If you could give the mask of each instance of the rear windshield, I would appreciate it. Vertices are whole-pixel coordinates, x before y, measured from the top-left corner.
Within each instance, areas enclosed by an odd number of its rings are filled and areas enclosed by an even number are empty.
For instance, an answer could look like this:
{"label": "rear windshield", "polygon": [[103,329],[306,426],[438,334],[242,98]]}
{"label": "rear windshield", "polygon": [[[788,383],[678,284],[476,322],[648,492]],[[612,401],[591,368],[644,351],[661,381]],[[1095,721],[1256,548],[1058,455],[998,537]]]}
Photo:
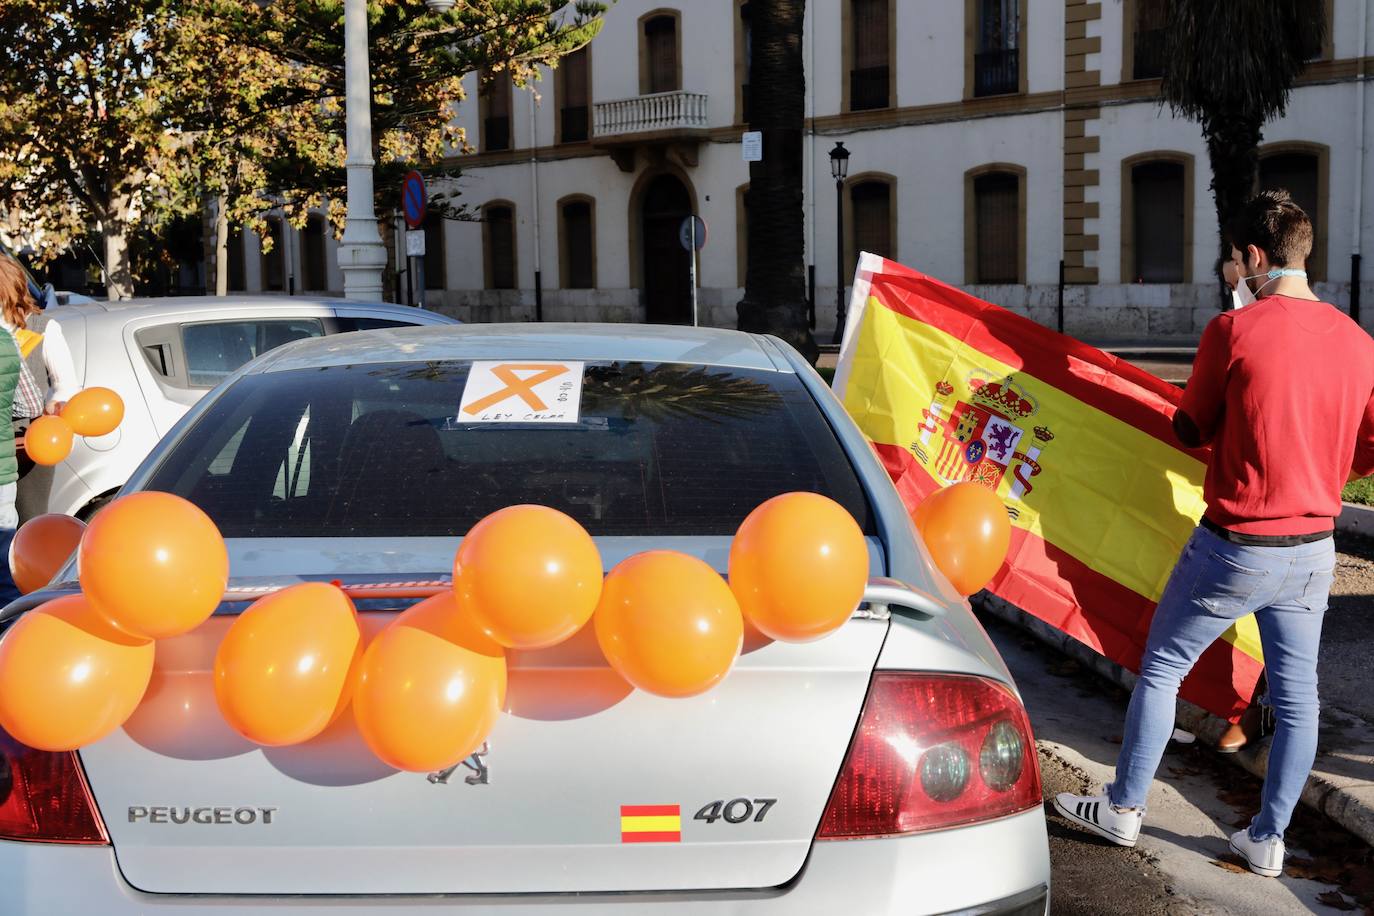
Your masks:
{"label": "rear windshield", "polygon": [[471,365],[467,360],[326,367],[245,376],[223,393],[159,465],[146,488],[179,494],[201,506],[228,537],[462,537],[482,517],[505,506],[532,502],[565,511],[597,535],[732,535],[749,510],[776,494],[796,490],[819,492],[845,505],[866,532],[872,532],[869,508],[856,473],[809,393],[793,374],[677,364],[586,363],[576,421],[551,424],[467,423],[457,416]]}

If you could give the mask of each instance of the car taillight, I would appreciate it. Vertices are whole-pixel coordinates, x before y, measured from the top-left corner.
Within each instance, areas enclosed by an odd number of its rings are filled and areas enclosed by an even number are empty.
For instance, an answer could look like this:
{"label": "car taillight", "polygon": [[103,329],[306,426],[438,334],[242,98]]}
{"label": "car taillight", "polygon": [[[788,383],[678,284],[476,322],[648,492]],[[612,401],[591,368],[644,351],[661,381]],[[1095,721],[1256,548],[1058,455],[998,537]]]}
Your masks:
{"label": "car taillight", "polygon": [[1042,805],[1037,755],[1025,709],[1008,688],[991,680],[969,676],[881,671],[875,675],[856,735],[820,825],[818,839],[874,837],[943,829],[993,819]]}
{"label": "car taillight", "polygon": [[74,752],[45,752],[26,747],[0,731],[0,840],[79,844],[108,844],[108,839]]}

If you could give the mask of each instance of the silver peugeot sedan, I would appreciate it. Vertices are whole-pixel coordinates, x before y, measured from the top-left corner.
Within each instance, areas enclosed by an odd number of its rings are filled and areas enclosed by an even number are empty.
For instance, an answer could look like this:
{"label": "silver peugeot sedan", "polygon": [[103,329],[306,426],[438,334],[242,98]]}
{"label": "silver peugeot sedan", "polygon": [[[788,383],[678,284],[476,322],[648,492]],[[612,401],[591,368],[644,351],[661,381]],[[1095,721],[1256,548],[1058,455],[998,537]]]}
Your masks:
{"label": "silver peugeot sedan", "polygon": [[[1051,869],[1035,744],[1010,673],[966,604],[934,569],[876,455],[823,382],[795,351],[776,339],[728,331],[638,326],[525,324],[383,330],[290,343],[248,364],[195,405],[139,468],[124,491],[167,490],[197,502],[223,530],[231,555],[231,589],[213,619],[189,635],[159,642],[154,680],[140,708],[121,730],[75,754],[38,753],[6,739],[0,747],[0,883],[7,912],[189,914],[212,912],[743,914],[1045,914]],[[317,739],[297,747],[257,748],[230,731],[216,710],[209,675],[220,634],[253,596],[301,580],[333,580],[383,596],[358,601],[371,630],[408,605],[405,587],[445,582],[462,535],[485,514],[514,503],[542,503],[573,515],[595,536],[607,566],[649,547],[687,551],[725,573],[731,536],[748,512],[771,496],[800,489],[823,494],[845,506],[868,537],[872,579],[850,622],[819,642],[786,645],[748,637],[736,667],[716,689],[695,698],[667,700],[633,690],[611,671],[587,630],[552,650],[510,653],[508,702],[485,747],[452,773],[394,772],[369,754],[347,715]],[[469,378],[491,362],[559,361],[582,372],[577,401],[554,423],[519,414],[474,419],[460,410]],[[677,816],[680,829],[654,843],[625,842],[621,810],[636,805]],[[0,626],[47,598],[75,589],[73,563],[50,588],[6,608]]]}

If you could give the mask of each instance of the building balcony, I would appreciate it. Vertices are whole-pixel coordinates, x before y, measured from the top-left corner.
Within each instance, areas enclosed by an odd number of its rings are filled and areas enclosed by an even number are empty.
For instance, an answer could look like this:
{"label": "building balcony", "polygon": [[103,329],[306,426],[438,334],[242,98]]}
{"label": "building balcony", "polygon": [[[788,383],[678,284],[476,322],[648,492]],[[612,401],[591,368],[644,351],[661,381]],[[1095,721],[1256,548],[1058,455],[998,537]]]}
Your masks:
{"label": "building balcony", "polygon": [[1020,86],[1019,55],[1018,48],[986,51],[976,53],[974,59],[974,97],[980,97],[1004,94],[1013,94],[1019,92]]}
{"label": "building balcony", "polygon": [[594,104],[592,139],[593,144],[608,151],[623,171],[634,172],[636,152],[642,149],[651,155],[664,155],[683,166],[695,166],[697,146],[707,132],[707,94],[673,90]]}

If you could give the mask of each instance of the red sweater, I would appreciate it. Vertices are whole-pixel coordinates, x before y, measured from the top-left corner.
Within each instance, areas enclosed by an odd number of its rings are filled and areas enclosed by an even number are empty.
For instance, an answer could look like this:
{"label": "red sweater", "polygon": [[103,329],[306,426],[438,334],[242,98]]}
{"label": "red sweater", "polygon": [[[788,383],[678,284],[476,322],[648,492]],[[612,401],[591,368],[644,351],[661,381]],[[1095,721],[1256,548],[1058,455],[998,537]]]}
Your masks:
{"label": "red sweater", "polygon": [[1340,492],[1352,470],[1364,477],[1374,473],[1374,339],[1339,310],[1326,303],[1272,295],[1239,310],[1220,314],[1206,326],[1180,408],[1214,447],[1205,482],[1206,516],[1214,523],[1243,534],[1279,536],[1304,535],[1330,530],[1341,507]]}

